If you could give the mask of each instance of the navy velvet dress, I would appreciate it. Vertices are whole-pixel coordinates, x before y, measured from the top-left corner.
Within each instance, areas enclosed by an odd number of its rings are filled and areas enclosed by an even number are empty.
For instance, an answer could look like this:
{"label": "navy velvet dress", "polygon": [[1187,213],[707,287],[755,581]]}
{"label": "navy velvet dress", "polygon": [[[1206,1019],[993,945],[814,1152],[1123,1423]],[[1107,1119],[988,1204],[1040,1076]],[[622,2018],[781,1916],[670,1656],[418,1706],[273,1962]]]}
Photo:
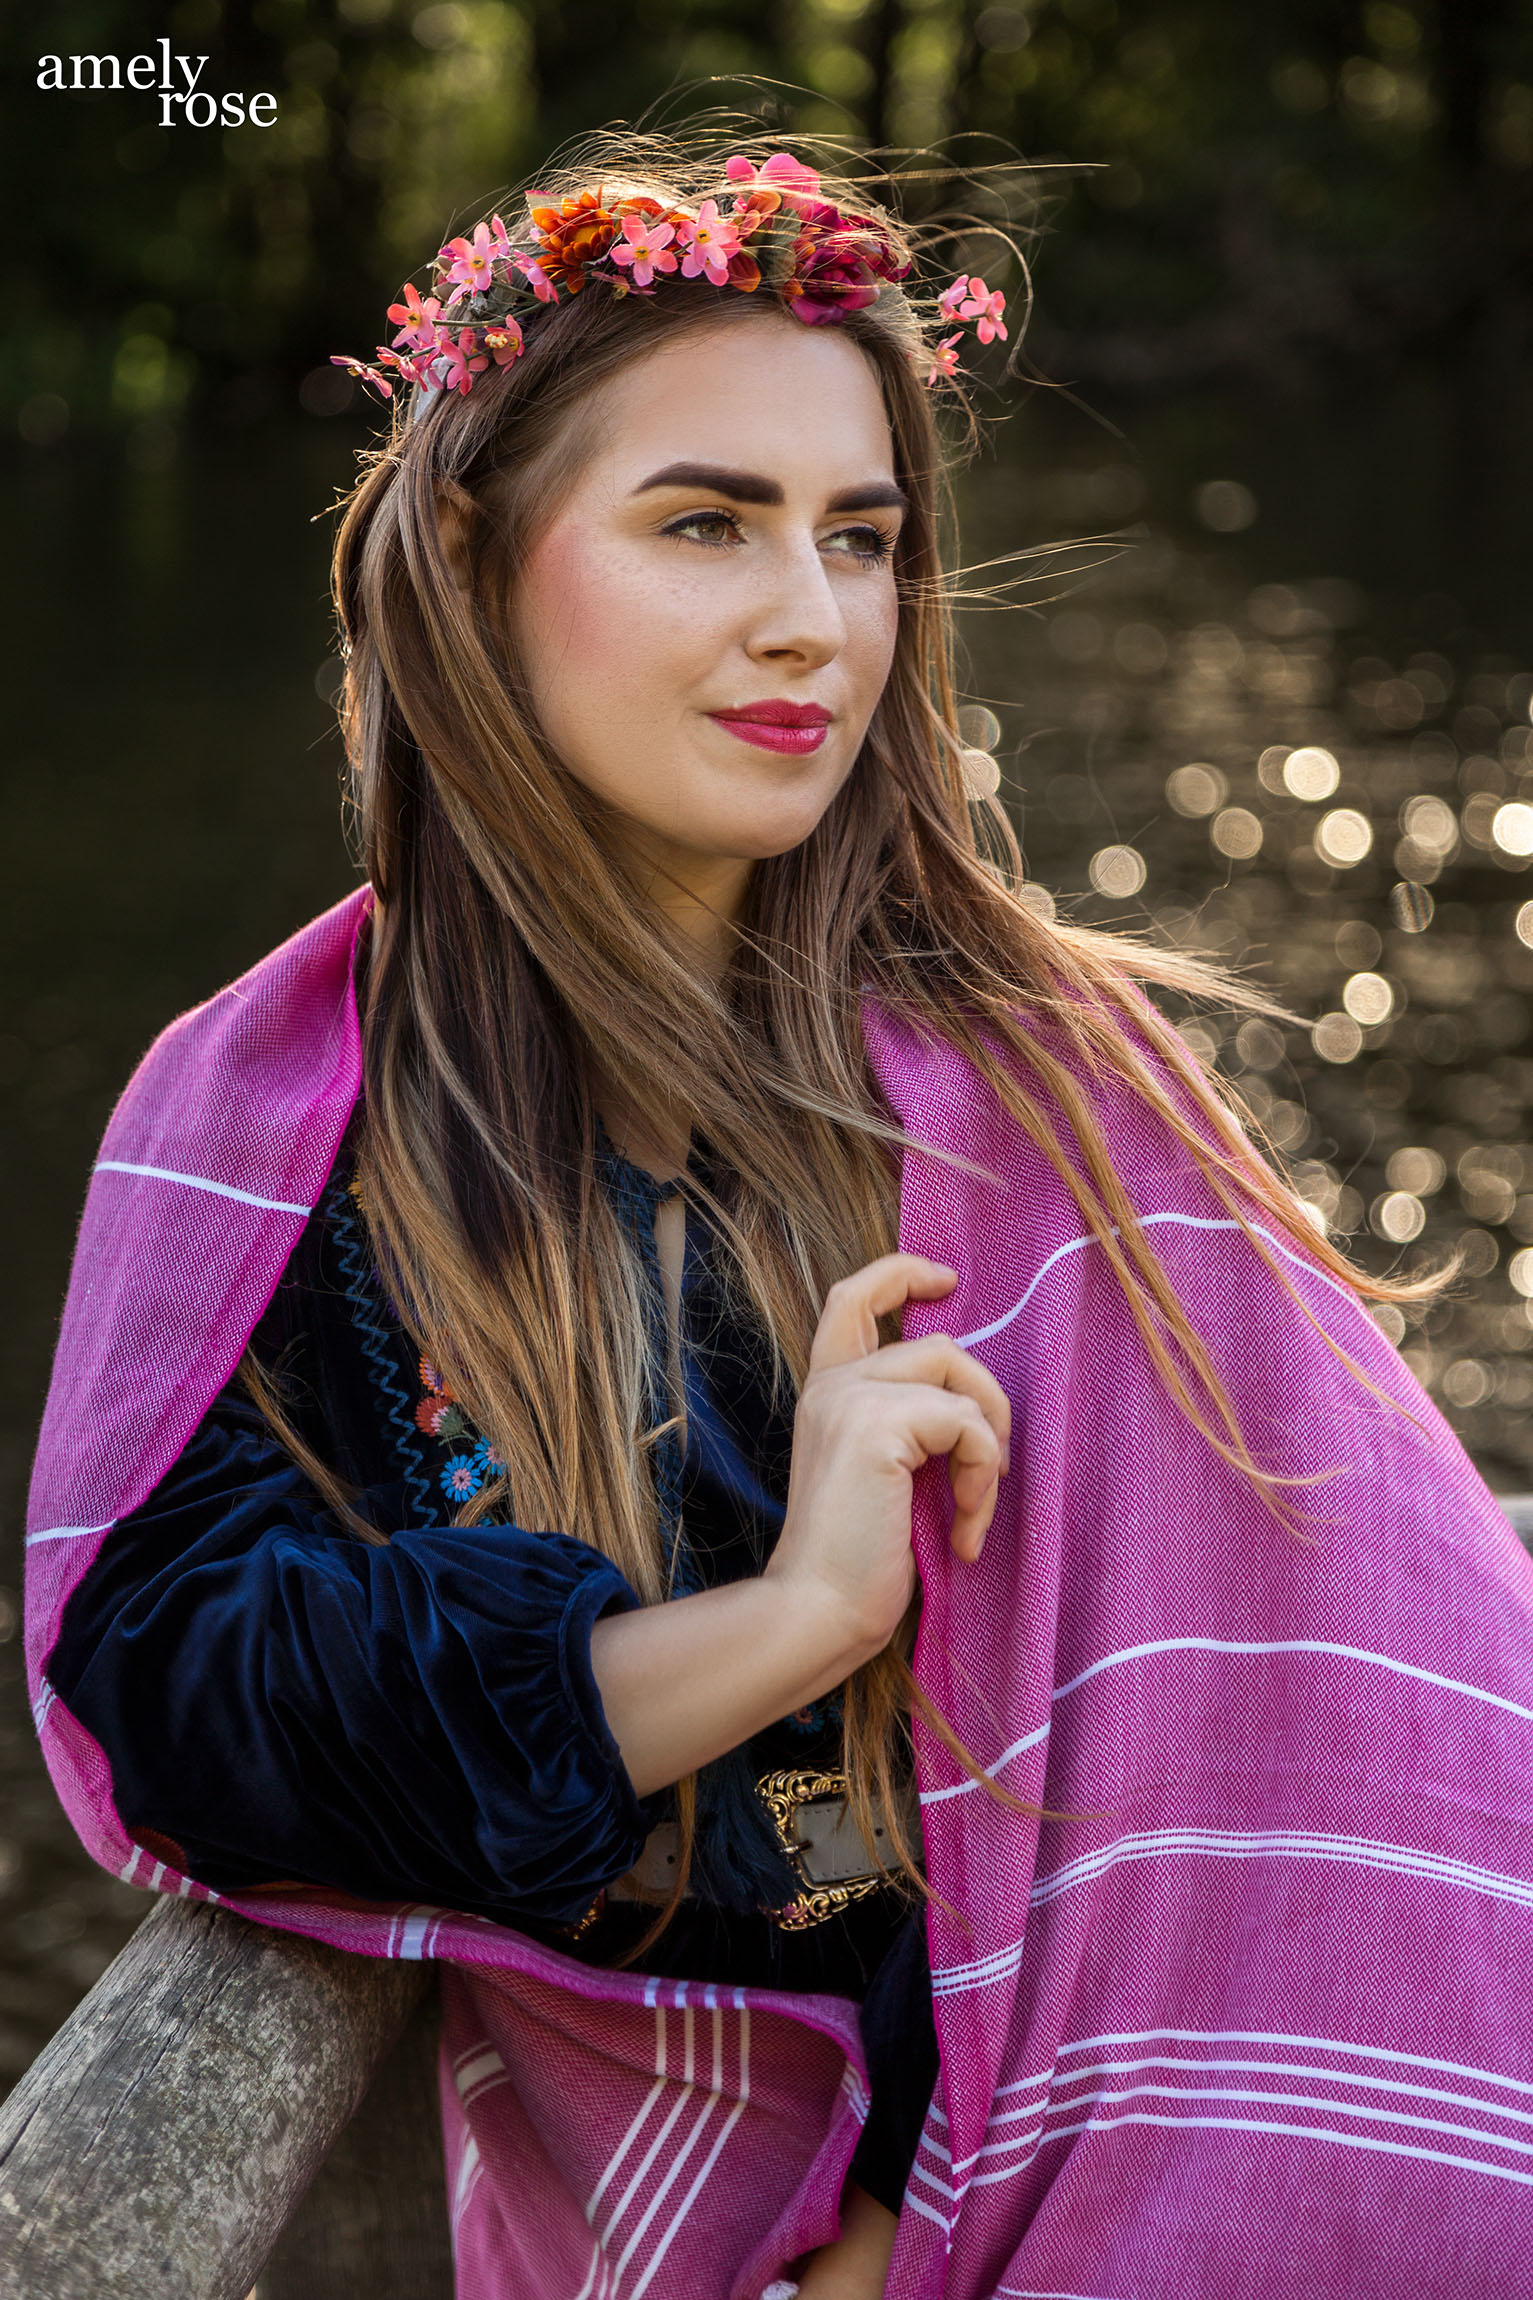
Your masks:
{"label": "navy velvet dress", "polygon": [[[492,1456],[406,1335],[374,1269],[350,1183],[349,1140],[251,1342],[302,1438],[347,1482],[387,1546],[361,1543],[340,1524],[240,1386],[230,1383],[141,1508],[120,1522],[68,1602],[49,1677],[108,1756],[120,1818],[139,1842],[224,1894],[295,1880],[381,1901],[418,1900],[479,1913],[595,1964],[617,1964],[654,1921],[652,1908],[605,1900],[602,1889],[633,1866],[671,1796],[637,1797],[607,1726],[589,1658],[593,1622],[640,1601],[620,1569],[583,1541],[494,1519],[458,1528],[452,1515],[494,1473]],[[798,1892],[753,1785],[766,1771],[839,1763],[839,1705],[833,1696],[771,1728],[702,1773],[694,1893],[642,1959],[643,1969],[677,1977],[840,1994],[860,2003],[873,2103],[851,2176],[897,2211],[937,2072],[923,1921],[905,1894],[886,1886],[813,1927],[785,1930],[770,1917]],[[759,1345],[730,1318],[706,1224],[690,1206],[680,1303],[688,1443],[658,1440],[653,1471],[678,1592],[760,1572],[781,1528],[791,1455],[792,1403],[771,1411]],[[652,1419],[664,1419],[665,1312],[654,1237],[655,1207],[674,1191],[620,1155],[602,1130],[597,1171],[646,1268]]]}

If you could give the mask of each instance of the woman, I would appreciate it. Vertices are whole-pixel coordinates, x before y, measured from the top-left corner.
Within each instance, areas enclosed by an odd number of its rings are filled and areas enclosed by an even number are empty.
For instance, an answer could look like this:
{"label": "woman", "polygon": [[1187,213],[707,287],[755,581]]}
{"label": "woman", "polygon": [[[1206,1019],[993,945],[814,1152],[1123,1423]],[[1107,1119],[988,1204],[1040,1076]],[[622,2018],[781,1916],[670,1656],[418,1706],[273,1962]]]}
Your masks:
{"label": "woman", "polygon": [[[181,1222],[166,1382],[88,1511],[57,1523],[48,1431],[35,1496],[31,1640],[54,1777],[138,1876],[318,1930],[320,1908],[359,1910],[348,1944],[520,1977],[516,2018],[549,2022],[548,1989],[598,2009],[661,2007],[652,2092],[576,2180],[588,2265],[513,2168],[580,2147],[489,1981],[447,2046],[463,2120],[452,2161],[461,2290],[579,2292],[875,2294],[1043,2289],[1038,2244],[1112,2251],[1136,2217],[1117,2196],[1089,2231],[1057,2172],[1003,2231],[967,2195],[1029,2169],[1005,2157],[1037,2084],[1020,2012],[962,2030],[974,1991],[1016,1985],[1035,1932],[1015,1848],[1106,1809],[1067,1735],[1044,1778],[1027,1647],[1051,1587],[1057,1655],[1092,1674],[1141,1650],[1352,1653],[1312,1575],[1312,1482],[1351,1471],[1274,1428],[1285,1381],[1341,1382],[1375,1478],[1418,1423],[1374,1404],[1406,1378],[1351,1301],[1406,1291],[1360,1278],[1309,1223],[1134,981],[1203,982],[1184,962],[1035,916],[1004,814],[970,786],[954,723],[935,521],[940,452],[928,395],[954,374],[963,326],[1004,334],[1001,299],[970,274],[922,308],[899,230],[785,155],[698,167],[617,141],[595,165],[443,248],[429,299],[407,288],[370,381],[413,396],[346,508],[335,565],[347,660],[344,720],[373,901],[318,923],[142,1072],[115,1121],[97,1189],[149,1191],[144,1222]],[[1297,1620],[1304,1632],[1077,1645],[1092,1569],[1048,1559],[1048,1526],[1120,1523],[1065,1491],[1082,1470],[1046,1395],[1028,1390],[1030,1502],[981,1567],[1039,1337],[996,1371],[934,1324],[958,1277],[994,1262],[1010,1347],[1043,1272],[1085,1244],[1105,1272],[1058,1354],[1099,1442],[1119,1410],[1189,1525],[1234,1528],[1240,1627]],[[694,2252],[687,2215],[747,2104],[750,2006],[846,2040],[845,2004],[859,2005],[866,2080],[804,2075],[820,2127],[794,2139],[786,2057],[775,2143]],[[951,1265],[899,1246],[1024,1152],[1038,1221],[1069,1221],[1023,1289],[992,1200]],[[304,1070],[277,1127],[323,1187],[236,1184],[227,1084]],[[356,967],[361,1094],[329,1039],[297,1051],[320,977]],[[1197,1313],[1154,1222],[1213,1232],[1242,1260]],[[949,1565],[928,1544],[917,1674],[916,1473],[946,1456]],[[1088,2004],[1100,1936],[1048,1952],[1054,2084],[1064,2000]],[[213,1193],[266,1226],[222,1268],[187,1244]],[[702,2077],[687,1989],[710,2008],[718,2137],[676,2121]],[[478,2089],[491,2061],[531,2121],[497,2167]],[[1275,1722],[1248,1819],[1270,1822],[1297,1764]],[[66,1329],[53,1427],[123,1368],[81,1376]],[[931,1042],[946,1042],[966,1081],[922,1102]],[[1116,2291],[1203,2289],[1185,2267],[1149,2284],[1120,2251]],[[1312,1287],[1349,1288],[1346,1334],[1324,1335]],[[913,1799],[912,1712],[932,1867],[928,1913]],[[1011,1620],[990,1572],[1045,1576]],[[110,1263],[88,1221],[73,1304]],[[1526,1628],[1527,1589],[1497,1550],[1510,1616]],[[1248,2211],[1292,2221],[1286,2173]],[[217,1063],[170,1075],[215,1026]],[[1251,1967],[1248,1909],[1223,1961]],[[719,1991],[741,2015],[733,2077]]]}

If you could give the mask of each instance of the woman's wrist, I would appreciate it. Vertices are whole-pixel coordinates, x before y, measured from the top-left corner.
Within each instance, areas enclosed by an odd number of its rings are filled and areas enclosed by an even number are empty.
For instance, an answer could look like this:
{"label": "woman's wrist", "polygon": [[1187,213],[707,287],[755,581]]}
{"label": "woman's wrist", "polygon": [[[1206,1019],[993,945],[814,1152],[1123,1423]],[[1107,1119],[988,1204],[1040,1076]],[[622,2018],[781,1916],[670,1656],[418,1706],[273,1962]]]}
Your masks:
{"label": "woman's wrist", "polygon": [[649,1796],[747,1740],[791,1711],[823,1696],[868,1656],[868,1649],[826,1591],[785,1574],[765,1575],[596,1621],[591,1632],[591,1667],[610,1731],[638,1796]]}

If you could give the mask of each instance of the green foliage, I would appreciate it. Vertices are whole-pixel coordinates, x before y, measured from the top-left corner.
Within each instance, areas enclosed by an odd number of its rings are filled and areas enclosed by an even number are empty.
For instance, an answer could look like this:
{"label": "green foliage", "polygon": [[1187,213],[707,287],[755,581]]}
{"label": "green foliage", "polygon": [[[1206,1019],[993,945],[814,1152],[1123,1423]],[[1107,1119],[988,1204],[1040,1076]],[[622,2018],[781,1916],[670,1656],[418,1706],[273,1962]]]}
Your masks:
{"label": "green foliage", "polygon": [[14,247],[0,386],[8,425],[37,393],[65,398],[77,429],[202,408],[231,390],[251,414],[317,368],[337,345],[374,341],[381,297],[559,143],[609,119],[724,100],[756,101],[788,127],[828,128],[902,146],[956,136],[966,158],[1010,148],[1066,172],[1038,178],[1052,230],[1041,311],[1078,376],[1111,380],[1136,358],[1142,384],[1203,379],[1289,357],[1385,355],[1463,323],[1533,255],[1533,0],[1366,0],[1359,8],[1283,0],[1254,13],[1206,0],[814,0],[769,15],[745,0],[657,0],[620,12],[597,0],[253,0],[178,0],[162,17],[172,53],[207,54],[203,86],[276,96],[271,126],[161,126],[158,95],[124,89],[34,90],[43,39],[64,59],[155,49],[131,0],[71,0],[42,20],[12,11],[0,33],[0,55],[19,113],[5,152],[11,211],[37,220]]}

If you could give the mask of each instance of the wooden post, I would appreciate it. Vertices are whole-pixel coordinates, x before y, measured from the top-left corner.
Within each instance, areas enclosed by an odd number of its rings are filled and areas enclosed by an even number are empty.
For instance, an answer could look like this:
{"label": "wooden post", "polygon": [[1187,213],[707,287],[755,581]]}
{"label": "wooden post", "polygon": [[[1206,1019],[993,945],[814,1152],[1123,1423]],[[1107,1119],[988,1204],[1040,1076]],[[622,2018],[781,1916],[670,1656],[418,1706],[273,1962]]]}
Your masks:
{"label": "wooden post", "polygon": [[257,2300],[453,2300],[453,2280],[438,2077],[440,2002],[433,1978],[353,2119],[342,2132],[258,2279]]}
{"label": "wooden post", "polygon": [[[163,1899],[0,2107],[0,2300],[245,2300],[301,2199],[427,1989],[420,1964],[353,1956],[203,1904]],[[381,2298],[386,2286],[375,2261],[368,2289]]]}

